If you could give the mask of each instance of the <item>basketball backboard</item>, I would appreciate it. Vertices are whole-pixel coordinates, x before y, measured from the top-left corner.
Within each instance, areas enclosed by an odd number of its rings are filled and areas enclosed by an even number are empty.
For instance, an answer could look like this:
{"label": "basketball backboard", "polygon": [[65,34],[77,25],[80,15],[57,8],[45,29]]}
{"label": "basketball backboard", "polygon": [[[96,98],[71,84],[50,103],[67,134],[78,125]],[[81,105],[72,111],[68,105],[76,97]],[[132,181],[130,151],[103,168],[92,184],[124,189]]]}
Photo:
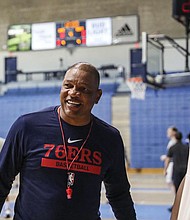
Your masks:
{"label": "basketball backboard", "polygon": [[188,69],[184,71],[185,70],[178,71],[174,70],[169,72],[165,71],[165,59],[164,54],[165,50],[169,48],[173,48],[176,52],[181,54],[184,57],[188,54],[189,57],[189,52],[175,41],[171,38],[165,35],[159,34],[161,35],[149,35],[143,31],[142,36],[142,62],[145,68],[145,73],[143,79],[144,82],[149,86],[155,88],[163,88],[181,86],[190,85],[190,72]]}

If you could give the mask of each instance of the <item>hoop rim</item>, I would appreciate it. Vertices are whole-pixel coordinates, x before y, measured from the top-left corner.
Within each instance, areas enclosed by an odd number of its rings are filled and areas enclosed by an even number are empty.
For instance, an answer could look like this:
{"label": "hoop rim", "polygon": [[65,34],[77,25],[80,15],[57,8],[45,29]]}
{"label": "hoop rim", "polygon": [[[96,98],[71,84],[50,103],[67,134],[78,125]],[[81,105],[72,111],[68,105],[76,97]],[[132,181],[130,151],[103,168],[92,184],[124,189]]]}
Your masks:
{"label": "hoop rim", "polygon": [[127,84],[131,92],[131,98],[139,99],[144,100],[145,98],[146,90],[147,86],[145,82],[144,84],[142,77],[132,77],[127,79]]}
{"label": "hoop rim", "polygon": [[138,82],[136,83],[140,82],[138,83],[142,82],[143,82],[143,81],[142,77],[131,77],[126,80],[129,82]]}

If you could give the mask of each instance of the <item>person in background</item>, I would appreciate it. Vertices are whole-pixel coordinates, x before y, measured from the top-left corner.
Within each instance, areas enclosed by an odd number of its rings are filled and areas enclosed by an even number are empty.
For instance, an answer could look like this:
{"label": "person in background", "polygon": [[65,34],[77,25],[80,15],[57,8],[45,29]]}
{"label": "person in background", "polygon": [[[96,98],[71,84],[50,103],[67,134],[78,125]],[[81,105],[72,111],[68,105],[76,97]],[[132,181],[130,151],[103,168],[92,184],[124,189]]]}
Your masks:
{"label": "person in background", "polygon": [[[4,205],[5,207],[4,217],[6,218],[10,218],[11,216],[11,214],[10,203],[8,195],[7,197]],[[2,148],[5,141],[5,139],[1,137],[0,138],[0,152]]]}
{"label": "person in background", "polygon": [[5,141],[5,139],[1,137],[0,138],[0,152],[2,148]]}
{"label": "person in background", "polygon": [[[167,150],[167,154],[168,152],[172,145],[173,146],[176,142],[175,134],[179,131],[178,130],[176,127],[172,126],[168,128],[167,131],[167,136],[169,139],[169,140],[166,150]],[[173,172],[173,162],[171,158],[170,160],[167,168],[166,177],[165,175],[166,181],[166,182],[172,189],[173,187],[173,182],[172,178]]]}
{"label": "person in background", "polygon": [[186,139],[185,138],[185,142],[189,147],[190,141],[190,133],[188,133]]}
{"label": "person in background", "polygon": [[[188,165],[186,174],[181,183],[178,189],[175,199],[172,211],[170,220],[189,220],[190,218],[190,211],[189,207],[190,201],[190,164],[190,156],[188,160]],[[190,145],[190,132],[187,136],[186,140],[186,144],[187,142],[189,147]]]}
{"label": "person in background", "polygon": [[[168,171],[164,172],[165,178],[165,180],[168,186],[171,190],[172,193],[176,192],[175,191],[172,178],[173,172],[173,163],[172,159],[170,159],[167,169],[167,170]],[[169,141],[166,148],[166,154],[172,145],[173,146],[176,142],[175,135],[178,130],[175,126],[170,126],[169,128],[168,126],[167,132],[167,136],[169,139]],[[167,156],[168,155],[163,155],[160,157],[161,161],[164,161],[164,164]],[[171,206],[168,210],[171,212],[172,208]]]}
{"label": "person in background", "polygon": [[125,168],[124,147],[120,133],[117,129],[98,118],[91,113],[93,106],[99,102],[103,91],[99,88],[100,78],[98,71],[93,65],[83,62],[79,62],[70,67],[67,71],[64,77],[60,93],[60,105],[49,107],[43,110],[20,116],[14,123],[11,128],[6,139],[3,149],[0,155],[0,209],[11,188],[12,181],[19,172],[20,175],[19,193],[15,205],[14,220],[74,220],[78,219],[83,220],[97,220],[101,219],[99,210],[100,206],[101,184],[104,182],[107,198],[117,220],[136,220],[136,215],[130,191],[130,186]]}
{"label": "person in background", "polygon": [[177,193],[177,191],[181,182],[185,175],[187,170],[187,166],[189,154],[189,147],[185,144],[182,143],[182,133],[178,131],[175,135],[176,143],[169,149],[165,162],[165,168],[164,170],[166,175],[167,171],[167,168],[172,157],[172,159],[174,164],[173,167],[173,174],[172,176],[175,189],[175,193]]}

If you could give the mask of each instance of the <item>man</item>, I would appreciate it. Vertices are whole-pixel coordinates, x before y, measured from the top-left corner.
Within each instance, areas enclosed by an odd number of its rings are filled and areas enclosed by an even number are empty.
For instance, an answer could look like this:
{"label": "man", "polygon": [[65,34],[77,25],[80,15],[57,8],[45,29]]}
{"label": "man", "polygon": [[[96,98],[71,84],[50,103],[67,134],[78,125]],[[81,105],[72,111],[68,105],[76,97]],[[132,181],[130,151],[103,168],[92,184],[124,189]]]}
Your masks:
{"label": "man", "polygon": [[[4,217],[6,218],[10,218],[11,217],[11,213],[9,201],[9,197],[7,196],[5,203],[5,208]],[[1,137],[0,138],[0,152],[1,150],[3,145],[5,141],[5,139]]]}
{"label": "man", "polygon": [[[173,161],[171,158],[167,167],[167,169],[165,173],[165,180],[168,185],[168,186],[171,190],[172,194],[175,191],[172,178],[173,172]],[[173,146],[176,142],[176,140],[175,135],[178,130],[177,129],[175,126],[170,126],[169,128],[168,126],[167,133],[167,137],[169,138],[169,142],[168,142],[166,150],[167,150],[167,153],[171,146]],[[165,161],[167,157],[167,155],[161,155],[160,159],[165,162]],[[171,207],[167,209],[171,212],[172,211],[172,207]]]}
{"label": "man", "polygon": [[[190,218],[190,211],[189,207],[190,199],[190,186],[189,188],[190,182],[190,157],[188,160],[188,165],[186,174],[181,183],[178,189],[175,199],[173,207],[171,216],[171,220],[189,220]],[[188,146],[189,146],[190,140],[190,134],[188,134],[187,137]]]}
{"label": "man", "polygon": [[187,170],[187,166],[189,153],[189,147],[185,144],[182,143],[182,133],[180,132],[176,132],[175,136],[176,142],[176,144],[171,147],[168,152],[167,157],[165,161],[165,172],[167,172],[167,168],[170,160],[173,159],[173,164],[174,162],[173,169],[173,181],[175,189],[176,194],[182,180],[185,175]]}
{"label": "man", "polygon": [[[189,176],[186,175],[181,182],[181,183],[178,189],[175,199],[174,204],[173,206],[170,220],[189,220],[190,218],[190,211],[189,207],[190,197],[190,190],[189,186],[190,180]],[[179,213],[180,211],[180,215]]]}
{"label": "man", "polygon": [[[167,149],[167,153],[171,146],[173,146],[176,142],[175,135],[177,131],[178,131],[176,127],[172,126],[170,126],[169,128],[168,126],[167,132],[167,136],[169,139],[169,141],[167,145]],[[170,161],[167,168],[166,177],[165,175],[166,182],[171,189],[173,189],[173,182],[172,178],[173,168],[173,162],[171,159]],[[166,155],[162,155],[160,159],[163,161],[165,161],[166,157]]]}
{"label": "man", "polygon": [[1,207],[11,187],[12,181],[17,174],[20,173],[20,187],[19,194],[16,200],[14,220],[77,220],[97,220],[101,218],[99,212],[101,184],[104,181],[107,197],[112,208],[116,218],[120,220],[136,220],[136,216],[132,199],[129,191],[130,187],[126,174],[124,158],[124,149],[122,140],[118,130],[92,115],[91,111],[94,105],[97,104],[101,96],[102,92],[99,88],[99,74],[96,68],[90,64],[86,63],[77,63],[70,67],[65,75],[60,93],[60,98],[61,106],[50,107],[42,111],[24,115],[17,119],[10,130],[0,157],[0,203]]}
{"label": "man", "polygon": [[1,137],[0,138],[0,152],[1,150],[3,145],[5,141],[5,139]]}

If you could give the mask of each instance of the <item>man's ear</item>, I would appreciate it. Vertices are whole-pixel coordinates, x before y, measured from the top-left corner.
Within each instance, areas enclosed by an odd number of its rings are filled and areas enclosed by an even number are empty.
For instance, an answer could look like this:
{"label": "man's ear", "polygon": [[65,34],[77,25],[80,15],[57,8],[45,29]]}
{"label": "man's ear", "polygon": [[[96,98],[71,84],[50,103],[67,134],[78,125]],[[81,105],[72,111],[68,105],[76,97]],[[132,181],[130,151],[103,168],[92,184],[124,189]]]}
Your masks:
{"label": "man's ear", "polygon": [[99,104],[98,103],[102,95],[102,90],[100,89],[98,89],[97,94],[96,101],[95,99],[95,104]]}

